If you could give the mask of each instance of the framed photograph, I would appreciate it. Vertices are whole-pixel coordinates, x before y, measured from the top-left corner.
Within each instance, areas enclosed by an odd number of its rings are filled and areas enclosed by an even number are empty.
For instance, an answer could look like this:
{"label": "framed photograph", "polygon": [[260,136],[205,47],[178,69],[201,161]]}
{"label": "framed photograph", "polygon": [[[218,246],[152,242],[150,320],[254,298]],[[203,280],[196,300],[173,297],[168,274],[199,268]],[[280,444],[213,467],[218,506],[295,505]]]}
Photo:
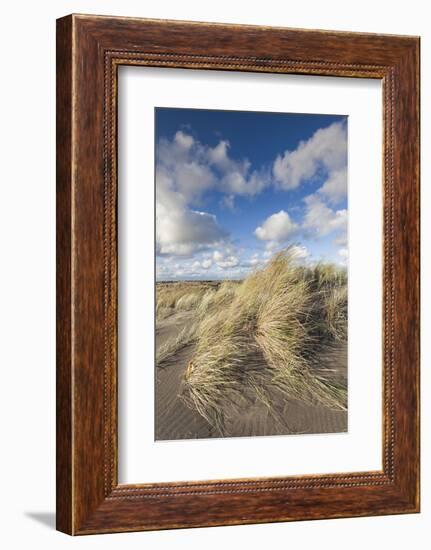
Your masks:
{"label": "framed photograph", "polygon": [[419,38],[415,37],[77,15],[57,20],[57,529],[72,535],[99,533],[419,512]]}

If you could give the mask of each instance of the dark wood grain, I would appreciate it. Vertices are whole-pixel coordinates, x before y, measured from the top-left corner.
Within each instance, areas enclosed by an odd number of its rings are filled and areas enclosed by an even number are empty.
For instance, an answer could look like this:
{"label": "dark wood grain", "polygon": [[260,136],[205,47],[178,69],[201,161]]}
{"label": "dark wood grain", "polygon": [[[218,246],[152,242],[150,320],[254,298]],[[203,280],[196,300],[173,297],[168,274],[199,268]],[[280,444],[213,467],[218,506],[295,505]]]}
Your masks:
{"label": "dark wood grain", "polygon": [[57,213],[56,226],[56,249],[57,269],[56,292],[56,340],[57,344],[56,411],[56,435],[57,439],[56,454],[57,471],[56,482],[56,517],[57,529],[69,533],[73,532],[72,523],[73,504],[72,487],[72,393],[72,350],[71,346],[72,332],[71,318],[72,310],[71,264],[72,258],[71,242],[72,224],[71,184],[72,176],[72,130],[71,117],[72,95],[72,30],[69,20],[63,19],[57,22],[57,85],[56,89],[57,111],[56,145],[57,149],[56,176],[56,209]]}
{"label": "dark wood grain", "polygon": [[[86,16],[69,16],[58,21],[57,62],[57,384],[57,529],[73,534],[278,521],[417,512],[419,508],[419,38],[245,26]],[[308,476],[134,485],[118,485],[117,468],[117,247],[116,224],[117,176],[117,67],[122,64],[295,74],[309,74],[377,78],[383,81],[384,127],[384,191],[383,342],[383,471]]]}

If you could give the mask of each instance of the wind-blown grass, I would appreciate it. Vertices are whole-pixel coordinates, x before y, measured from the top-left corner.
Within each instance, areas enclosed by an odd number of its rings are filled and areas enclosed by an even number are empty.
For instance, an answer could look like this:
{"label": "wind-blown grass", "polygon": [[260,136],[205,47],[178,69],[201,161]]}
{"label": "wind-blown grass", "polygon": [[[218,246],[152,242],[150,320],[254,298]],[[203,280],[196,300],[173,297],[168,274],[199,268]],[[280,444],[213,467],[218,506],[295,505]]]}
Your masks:
{"label": "wind-blown grass", "polygon": [[172,314],[179,310],[186,311],[195,309],[201,304],[203,296],[209,291],[213,290],[214,283],[199,282],[193,283],[176,282],[174,283],[161,283],[157,285],[156,292],[156,313],[168,309],[170,310]]}
{"label": "wind-blown grass", "polygon": [[[241,282],[225,282],[216,289],[208,288],[194,300],[184,295],[183,302],[193,304],[198,318],[193,336],[194,352],[186,371],[181,395],[186,404],[197,411],[222,432],[224,424],[223,412],[226,401],[239,408],[250,392],[257,399],[267,402],[271,388],[278,388],[286,397],[341,410],[346,408],[347,396],[346,389],[331,377],[331,371],[319,367],[321,354],[347,336],[347,277],[345,272],[332,266],[322,265],[307,267],[299,266],[288,249],[275,256],[265,268],[255,272]],[[186,340],[183,334],[179,340]]]}
{"label": "wind-blown grass", "polygon": [[193,323],[183,328],[174,339],[170,339],[165,342],[158,349],[156,353],[156,366],[159,367],[165,366],[179,351],[192,343],[196,339],[197,327],[197,323]]}

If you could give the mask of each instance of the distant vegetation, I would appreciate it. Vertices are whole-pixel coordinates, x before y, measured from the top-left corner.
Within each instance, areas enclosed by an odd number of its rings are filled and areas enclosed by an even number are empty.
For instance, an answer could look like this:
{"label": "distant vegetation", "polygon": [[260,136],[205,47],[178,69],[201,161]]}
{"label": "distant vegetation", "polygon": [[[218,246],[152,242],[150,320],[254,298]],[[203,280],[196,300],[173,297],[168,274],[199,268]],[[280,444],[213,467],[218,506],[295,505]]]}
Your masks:
{"label": "distant vegetation", "polygon": [[158,367],[167,367],[181,349],[192,346],[192,355],[184,374],[181,397],[189,407],[195,409],[211,424],[223,432],[223,404],[228,400],[239,408],[247,394],[271,406],[268,392],[275,388],[289,398],[294,398],[309,404],[320,404],[330,408],[344,410],[347,405],[347,389],[331,375],[331,370],[321,366],[321,355],[347,338],[347,271],[328,264],[309,266],[299,265],[288,248],[274,257],[265,268],[256,271],[242,281],[157,283],[156,315],[158,324],[183,311],[193,312],[187,323],[175,338],[167,340],[158,350],[156,361]]}

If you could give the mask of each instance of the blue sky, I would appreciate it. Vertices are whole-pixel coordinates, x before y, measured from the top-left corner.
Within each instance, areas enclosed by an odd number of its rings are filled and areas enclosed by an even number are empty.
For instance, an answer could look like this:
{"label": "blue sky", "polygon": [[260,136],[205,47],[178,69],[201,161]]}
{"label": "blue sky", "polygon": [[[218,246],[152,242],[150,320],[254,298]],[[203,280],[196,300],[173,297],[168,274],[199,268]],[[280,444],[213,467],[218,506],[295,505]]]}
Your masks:
{"label": "blue sky", "polygon": [[347,262],[347,117],[325,115],[227,111],[166,108],[155,108],[156,146],[156,225],[157,279],[161,280],[242,278],[254,269],[264,266],[275,252],[287,246],[294,246],[299,261],[308,262],[328,261],[342,265]]}

